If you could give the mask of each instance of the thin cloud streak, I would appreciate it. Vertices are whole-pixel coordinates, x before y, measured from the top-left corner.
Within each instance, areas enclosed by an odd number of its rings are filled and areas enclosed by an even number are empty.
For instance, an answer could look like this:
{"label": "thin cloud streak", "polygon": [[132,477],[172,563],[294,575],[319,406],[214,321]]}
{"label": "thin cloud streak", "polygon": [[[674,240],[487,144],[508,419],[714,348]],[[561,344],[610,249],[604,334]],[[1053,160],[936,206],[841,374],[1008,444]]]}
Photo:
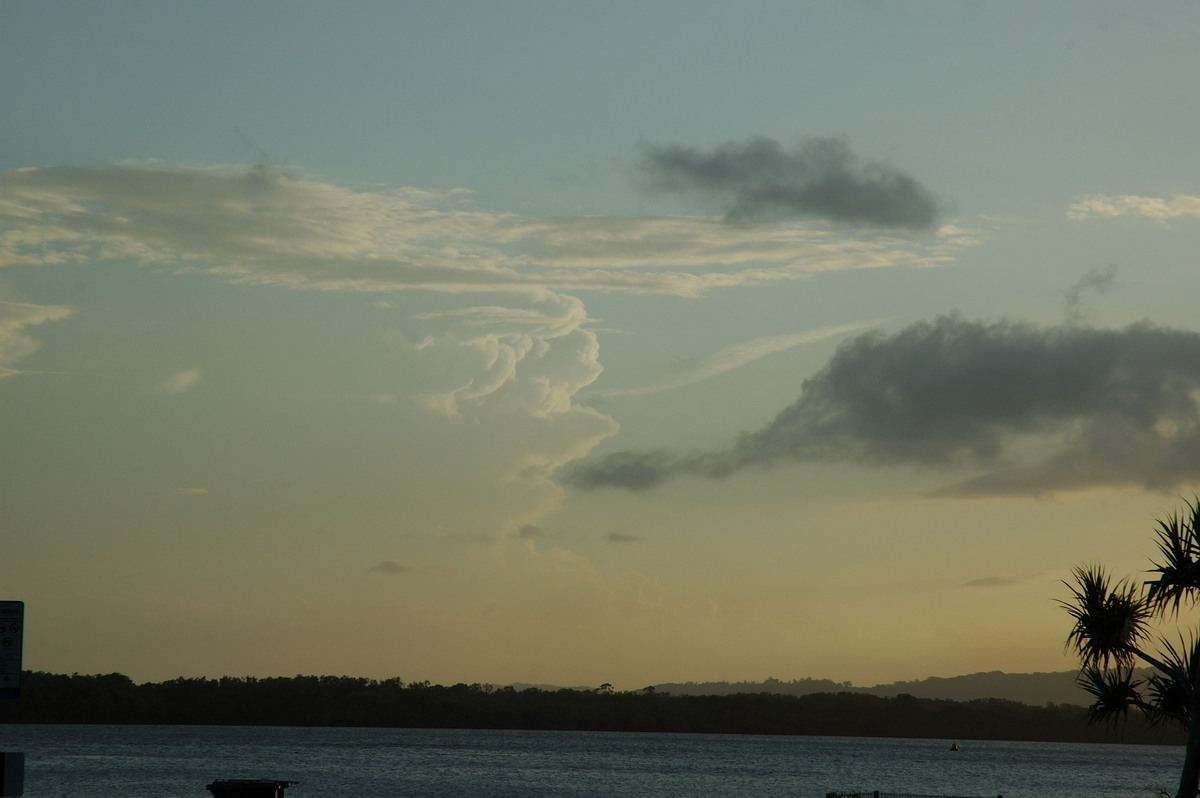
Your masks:
{"label": "thin cloud streak", "polygon": [[981,470],[985,473],[934,491],[935,496],[1037,495],[1102,486],[1135,485],[1164,492],[1200,480],[1200,405],[1200,333],[1159,327],[1145,322],[1114,331],[1075,326],[1039,327],[1007,321],[988,324],[951,315],[910,326],[890,336],[869,332],[844,343],[822,370],[805,381],[799,398],[762,429],[745,433],[727,449],[686,455],[666,450],[617,452],[576,466],[563,475],[568,484],[585,488],[608,486],[646,491],[681,473],[720,479],[750,466],[769,466],[790,461],[849,461],[878,466],[913,465],[938,469]]}
{"label": "thin cloud streak", "polygon": [[200,383],[201,373],[198,369],[187,369],[176,372],[168,377],[159,387],[159,392],[170,395],[178,395],[190,390]]}
{"label": "thin cloud streak", "polygon": [[1166,198],[1135,195],[1113,195],[1093,194],[1083,196],[1069,207],[1067,213],[1068,218],[1074,220],[1084,220],[1094,217],[1114,217],[1129,216],[1149,219],[1162,222],[1184,216],[1200,217],[1200,198],[1186,195],[1176,195]]}
{"label": "thin cloud streak", "polygon": [[1014,587],[1046,581],[1050,577],[1045,573],[1034,573],[1021,575],[1002,575],[979,578],[964,583],[963,587],[980,588],[997,588]]}
{"label": "thin cloud streak", "polygon": [[372,567],[370,570],[376,573],[388,575],[397,575],[407,573],[412,569],[394,560],[384,560]]}
{"label": "thin cloud streak", "polygon": [[764,337],[728,347],[706,358],[692,369],[659,383],[635,388],[593,391],[588,395],[606,399],[652,394],[688,386],[724,373],[755,361],[763,357],[801,345],[816,342],[847,333],[857,331],[881,323],[877,320],[843,325],[829,326],[797,334]]}

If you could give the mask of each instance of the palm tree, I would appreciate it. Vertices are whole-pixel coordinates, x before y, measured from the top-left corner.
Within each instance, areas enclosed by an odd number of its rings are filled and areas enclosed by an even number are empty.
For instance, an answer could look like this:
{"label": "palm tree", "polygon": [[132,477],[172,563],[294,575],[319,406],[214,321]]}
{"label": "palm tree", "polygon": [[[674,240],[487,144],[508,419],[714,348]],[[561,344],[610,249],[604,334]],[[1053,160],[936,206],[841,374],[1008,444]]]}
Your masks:
{"label": "palm tree", "polygon": [[[1186,751],[1176,798],[1200,798],[1200,637],[1194,629],[1186,639],[1181,633],[1177,644],[1152,632],[1151,624],[1178,615],[1181,606],[1200,603],[1200,498],[1194,499],[1185,510],[1159,520],[1156,533],[1159,555],[1150,572],[1158,577],[1141,583],[1124,580],[1115,583],[1099,566],[1078,567],[1073,571],[1072,598],[1062,603],[1075,622],[1066,642],[1081,658],[1079,683],[1095,700],[1088,710],[1089,721],[1114,723],[1126,718],[1132,708],[1152,723],[1182,726],[1187,732]],[[1149,668],[1149,675],[1142,677],[1135,668]]]}

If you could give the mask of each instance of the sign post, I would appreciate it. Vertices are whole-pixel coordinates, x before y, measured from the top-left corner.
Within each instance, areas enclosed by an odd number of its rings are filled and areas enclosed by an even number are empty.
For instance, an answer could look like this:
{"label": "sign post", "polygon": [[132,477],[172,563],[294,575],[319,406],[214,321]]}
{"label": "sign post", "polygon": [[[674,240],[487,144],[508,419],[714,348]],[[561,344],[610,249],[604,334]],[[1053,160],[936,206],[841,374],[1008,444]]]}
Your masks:
{"label": "sign post", "polygon": [[[20,697],[20,687],[22,663],[22,646],[24,622],[24,603],[20,601],[0,601],[0,698],[16,699]],[[0,754],[0,796],[22,796],[24,787],[24,753],[4,752]]]}
{"label": "sign post", "polygon": [[22,647],[24,620],[24,603],[20,601],[0,601],[0,698],[16,699],[20,697],[20,688],[22,661]]}

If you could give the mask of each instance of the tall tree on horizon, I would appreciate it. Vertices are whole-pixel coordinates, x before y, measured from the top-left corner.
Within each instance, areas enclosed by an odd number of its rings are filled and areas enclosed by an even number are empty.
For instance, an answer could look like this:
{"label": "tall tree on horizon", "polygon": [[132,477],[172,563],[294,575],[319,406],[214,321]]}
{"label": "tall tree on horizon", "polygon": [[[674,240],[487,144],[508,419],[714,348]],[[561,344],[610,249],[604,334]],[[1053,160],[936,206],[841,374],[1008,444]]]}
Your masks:
{"label": "tall tree on horizon", "polygon": [[[1074,569],[1071,599],[1061,602],[1075,622],[1066,642],[1081,658],[1081,671],[1077,682],[1095,699],[1087,713],[1092,722],[1116,723],[1127,718],[1131,709],[1137,710],[1151,724],[1181,725],[1187,732],[1186,748],[1176,798],[1200,797],[1200,628],[1178,633],[1177,643],[1153,631],[1155,624],[1179,617],[1180,608],[1200,603],[1200,498],[1196,498],[1181,510],[1157,521],[1158,556],[1149,572],[1158,577],[1140,583],[1126,579],[1114,582],[1101,566],[1082,566]],[[1151,670],[1145,677],[1134,669],[1144,666]]]}

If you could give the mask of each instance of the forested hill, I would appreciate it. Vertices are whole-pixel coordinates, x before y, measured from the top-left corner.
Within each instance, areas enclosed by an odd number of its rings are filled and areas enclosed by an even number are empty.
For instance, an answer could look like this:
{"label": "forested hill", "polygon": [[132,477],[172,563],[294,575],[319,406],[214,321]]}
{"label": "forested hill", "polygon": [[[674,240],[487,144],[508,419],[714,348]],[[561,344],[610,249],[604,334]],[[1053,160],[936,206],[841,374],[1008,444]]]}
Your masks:
{"label": "forested hill", "polygon": [[634,692],[616,692],[606,686],[595,690],[494,688],[487,685],[437,685],[345,677],[180,679],[139,685],[123,675],[65,675],[31,672],[23,674],[21,699],[0,702],[0,723],[56,723],[270,725],[775,734],[931,738],[955,741],[975,739],[1080,742],[1181,743],[1182,735],[1164,736],[1133,721],[1124,731],[1087,724],[1081,707],[1062,705],[1033,706],[997,698],[959,702],[902,695],[889,698],[845,692],[793,696],[765,693],[696,696],[668,695],[650,688]]}
{"label": "forested hill", "polygon": [[963,701],[987,698],[1000,698],[1034,705],[1057,704],[1087,705],[1089,695],[1075,684],[1077,671],[1013,674],[995,671],[946,678],[934,677],[916,681],[897,682],[869,687],[857,687],[848,682],[839,682],[823,679],[805,679],[786,681],[771,678],[761,682],[694,682],[655,684],[656,690],[679,695],[727,695],[737,693],[771,692],[786,695],[801,696],[815,693],[846,692],[886,697],[908,694],[918,697]]}

